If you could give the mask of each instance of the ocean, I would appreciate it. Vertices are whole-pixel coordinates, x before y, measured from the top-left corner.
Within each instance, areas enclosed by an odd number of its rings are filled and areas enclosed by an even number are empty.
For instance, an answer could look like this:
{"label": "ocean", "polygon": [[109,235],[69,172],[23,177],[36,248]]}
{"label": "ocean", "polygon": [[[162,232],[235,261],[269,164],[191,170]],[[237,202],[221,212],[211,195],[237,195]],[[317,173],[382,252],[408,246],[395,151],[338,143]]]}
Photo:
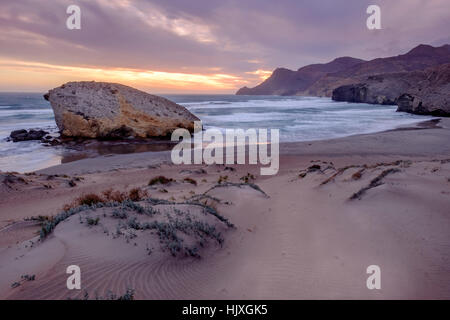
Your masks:
{"label": "ocean", "polygon": [[[308,141],[335,138],[358,134],[378,132],[430,119],[431,117],[396,112],[396,106],[385,106],[355,103],[335,102],[328,98],[306,97],[252,96],[218,95],[162,95],[167,98],[184,106],[201,119],[205,128],[243,128],[257,128],[280,129],[280,142]],[[12,130],[37,128],[56,133],[57,129],[51,107],[48,101],[44,100],[42,93],[0,93],[0,171],[8,171],[29,172],[83,157],[83,152],[61,146],[55,147],[45,147],[37,141],[18,142],[16,143],[5,141]]]}

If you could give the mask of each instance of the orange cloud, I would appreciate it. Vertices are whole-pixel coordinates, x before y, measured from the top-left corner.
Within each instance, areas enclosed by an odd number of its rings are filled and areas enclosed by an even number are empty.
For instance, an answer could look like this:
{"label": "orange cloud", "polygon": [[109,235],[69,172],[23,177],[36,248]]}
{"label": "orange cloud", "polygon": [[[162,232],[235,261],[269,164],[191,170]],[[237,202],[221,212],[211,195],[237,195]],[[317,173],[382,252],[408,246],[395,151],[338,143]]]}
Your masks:
{"label": "orange cloud", "polygon": [[248,74],[256,75],[259,76],[260,79],[263,80],[267,79],[272,73],[272,71],[259,69],[258,70],[250,72],[245,72]]}

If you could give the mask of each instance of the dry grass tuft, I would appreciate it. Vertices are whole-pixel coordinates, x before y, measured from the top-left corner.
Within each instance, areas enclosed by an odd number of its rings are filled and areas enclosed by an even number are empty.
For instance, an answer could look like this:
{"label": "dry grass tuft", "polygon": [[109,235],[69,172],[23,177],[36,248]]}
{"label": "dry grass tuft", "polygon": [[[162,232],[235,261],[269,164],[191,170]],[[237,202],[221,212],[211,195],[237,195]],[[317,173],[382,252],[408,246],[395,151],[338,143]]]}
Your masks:
{"label": "dry grass tuft", "polygon": [[134,188],[130,190],[128,194],[128,198],[133,201],[141,201],[147,198],[148,198],[148,192],[139,188]]}
{"label": "dry grass tuft", "polygon": [[144,200],[149,197],[147,191],[140,188],[134,188],[127,192],[122,192],[111,188],[104,191],[100,195],[93,193],[84,194],[76,199],[72,202],[63,206],[63,211],[67,211],[71,209],[75,208],[79,206],[86,205],[91,206],[100,203],[112,202],[116,202],[121,203],[127,200],[136,201],[140,201]]}
{"label": "dry grass tuft", "polygon": [[94,193],[88,193],[90,194],[85,194],[76,199],[78,205],[91,205],[96,204],[102,202],[104,202],[103,198],[98,195]]}
{"label": "dry grass tuft", "polygon": [[166,176],[158,176],[151,179],[148,184],[150,186],[157,184],[169,184],[169,183],[174,181],[173,179],[165,177]]}
{"label": "dry grass tuft", "polygon": [[187,177],[182,181],[195,185],[197,185],[197,181],[191,178]]}

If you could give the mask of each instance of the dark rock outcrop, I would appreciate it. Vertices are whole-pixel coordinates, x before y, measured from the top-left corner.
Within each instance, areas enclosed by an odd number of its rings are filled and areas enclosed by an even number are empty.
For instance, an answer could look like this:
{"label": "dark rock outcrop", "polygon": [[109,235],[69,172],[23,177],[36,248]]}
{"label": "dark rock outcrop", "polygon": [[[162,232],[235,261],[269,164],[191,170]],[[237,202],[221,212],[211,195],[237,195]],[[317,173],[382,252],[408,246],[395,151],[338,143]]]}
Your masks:
{"label": "dark rock outcrop", "polygon": [[359,102],[357,103],[366,102],[367,96],[367,84],[349,84],[351,85],[346,85],[339,87],[333,91],[332,95],[332,99],[336,101]]}
{"label": "dark rock outcrop", "polygon": [[383,74],[367,77],[364,82],[341,86],[332,91],[332,99],[336,101],[341,101],[365,103],[378,104],[387,104],[398,105],[398,111],[402,111],[416,114],[444,116],[450,116],[450,64],[445,64],[419,71]]}
{"label": "dark rock outcrop", "polygon": [[194,126],[194,121],[199,121],[199,119],[182,106],[162,97],[151,95],[139,90],[120,84],[101,82],[86,82],[70,82],[49,91],[44,97],[50,102],[54,112],[56,123],[63,137],[71,137],[113,139],[132,137],[144,138],[149,137],[163,137],[169,135],[177,128],[185,128],[193,132]]}
{"label": "dark rock outcrop", "polygon": [[399,73],[393,73],[381,74],[364,77],[360,83],[355,83],[341,86],[333,90],[332,95],[332,99],[336,101],[342,101],[374,104],[391,105],[395,105],[399,96],[425,77],[422,72],[401,72]]}
{"label": "dark rock outcrop", "polygon": [[423,80],[418,82],[398,97],[397,102],[398,107],[397,111],[407,112],[417,114],[425,114],[437,116],[450,116],[450,64],[445,64],[438,67],[428,69],[423,72]]}
{"label": "dark rock outcrop", "polygon": [[41,140],[49,133],[43,130],[36,130],[32,129],[28,131],[24,129],[20,129],[22,130],[18,130],[12,131],[8,139],[14,141],[12,142],[17,142],[35,140]]}

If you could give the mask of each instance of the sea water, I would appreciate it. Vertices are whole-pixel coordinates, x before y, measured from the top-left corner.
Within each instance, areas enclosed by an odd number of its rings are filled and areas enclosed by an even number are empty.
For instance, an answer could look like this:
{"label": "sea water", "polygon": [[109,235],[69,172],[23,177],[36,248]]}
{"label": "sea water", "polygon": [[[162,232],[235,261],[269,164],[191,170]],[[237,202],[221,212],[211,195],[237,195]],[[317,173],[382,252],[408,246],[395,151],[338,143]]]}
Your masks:
{"label": "sea water", "polygon": [[[383,131],[426,120],[432,117],[396,112],[396,106],[388,106],[340,102],[333,101],[329,98],[304,97],[255,96],[216,95],[162,95],[167,98],[184,106],[191,112],[201,119],[205,128],[217,128],[223,130],[227,128],[271,128],[280,130],[280,142],[309,141],[335,138],[353,135]],[[49,102],[44,99],[42,93],[0,93],[0,171],[9,171],[28,172],[59,164],[68,150],[63,146],[47,147],[37,141],[9,142],[5,140],[13,130],[37,128],[52,132],[57,131],[52,110]],[[71,150],[72,154],[77,151]]]}

